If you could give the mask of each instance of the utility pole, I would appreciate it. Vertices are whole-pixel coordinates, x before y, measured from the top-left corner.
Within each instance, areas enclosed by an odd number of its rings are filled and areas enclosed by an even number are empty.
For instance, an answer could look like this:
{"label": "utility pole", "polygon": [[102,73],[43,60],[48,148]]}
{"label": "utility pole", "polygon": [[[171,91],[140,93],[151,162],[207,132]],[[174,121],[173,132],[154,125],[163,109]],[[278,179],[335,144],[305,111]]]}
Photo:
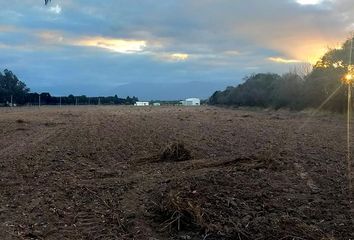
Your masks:
{"label": "utility pole", "polygon": [[102,104],[101,103],[100,96],[98,99],[98,105]]}
{"label": "utility pole", "polygon": [[39,94],[38,106],[40,107],[41,105],[41,95]]}
{"label": "utility pole", "polygon": [[61,109],[62,106],[62,97],[60,95],[59,100],[60,100],[59,103]]}
{"label": "utility pole", "polygon": [[13,95],[11,95],[11,104],[10,102],[11,105],[9,106],[13,107]]}
{"label": "utility pole", "polygon": [[75,105],[77,106],[78,104],[78,100],[76,96],[76,101]]}

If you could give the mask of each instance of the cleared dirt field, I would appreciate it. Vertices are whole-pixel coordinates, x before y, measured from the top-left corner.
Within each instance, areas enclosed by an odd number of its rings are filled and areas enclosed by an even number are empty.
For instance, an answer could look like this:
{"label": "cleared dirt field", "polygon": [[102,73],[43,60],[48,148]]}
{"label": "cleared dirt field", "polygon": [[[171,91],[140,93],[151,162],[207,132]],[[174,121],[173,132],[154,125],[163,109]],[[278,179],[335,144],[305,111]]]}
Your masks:
{"label": "cleared dirt field", "polygon": [[[306,114],[268,111],[246,111],[207,107],[193,108],[171,107],[144,108],[124,107],[89,107],[49,108],[0,109],[0,239],[202,239],[354,239],[354,227],[348,188],[346,154],[346,134],[345,115],[325,115],[309,118]],[[177,153],[184,147],[191,152],[192,160],[180,161],[160,157],[164,150],[178,143]]]}

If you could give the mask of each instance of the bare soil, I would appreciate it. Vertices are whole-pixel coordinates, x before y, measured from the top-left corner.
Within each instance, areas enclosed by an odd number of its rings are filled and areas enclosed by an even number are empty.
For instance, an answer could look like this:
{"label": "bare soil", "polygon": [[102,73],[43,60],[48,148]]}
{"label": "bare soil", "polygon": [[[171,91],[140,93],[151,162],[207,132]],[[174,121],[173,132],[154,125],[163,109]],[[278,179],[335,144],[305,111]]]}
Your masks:
{"label": "bare soil", "polygon": [[182,239],[186,240],[205,239],[354,239],[353,209],[347,176],[345,116],[324,114],[311,118],[305,113],[295,113],[283,111],[252,111],[205,107],[158,107],[154,108],[124,107],[48,107],[44,108],[0,109],[0,239]]}

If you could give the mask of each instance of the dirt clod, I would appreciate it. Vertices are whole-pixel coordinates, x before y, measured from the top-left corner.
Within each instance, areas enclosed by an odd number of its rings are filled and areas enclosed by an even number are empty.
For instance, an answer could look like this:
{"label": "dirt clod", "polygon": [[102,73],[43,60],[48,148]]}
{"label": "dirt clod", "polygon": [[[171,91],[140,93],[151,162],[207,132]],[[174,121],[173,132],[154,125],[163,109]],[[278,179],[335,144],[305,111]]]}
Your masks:
{"label": "dirt clod", "polygon": [[26,121],[22,119],[18,119],[17,118],[16,123],[22,124],[27,122]]}

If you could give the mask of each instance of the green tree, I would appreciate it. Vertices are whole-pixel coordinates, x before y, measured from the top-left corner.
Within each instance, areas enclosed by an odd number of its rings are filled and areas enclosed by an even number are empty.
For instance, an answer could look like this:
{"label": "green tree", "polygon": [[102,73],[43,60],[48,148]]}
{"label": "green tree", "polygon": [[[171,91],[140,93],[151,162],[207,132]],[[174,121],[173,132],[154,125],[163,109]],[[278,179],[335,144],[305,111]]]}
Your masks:
{"label": "green tree", "polygon": [[346,93],[345,88],[341,88],[342,82],[341,80],[346,73],[348,68],[351,49],[351,39],[346,40],[340,48],[334,49],[329,49],[325,55],[315,64],[311,73],[307,77],[304,86],[304,105],[312,107],[317,107],[333,94],[339,87],[340,88],[337,92],[328,103],[324,107],[329,110],[339,111],[344,110]]}
{"label": "green tree", "polygon": [[[209,104],[220,104],[242,106],[252,106],[299,109],[308,107],[312,108],[316,108],[320,106],[325,102],[324,108],[333,111],[344,111],[346,104],[346,89],[343,85],[342,80],[348,70],[348,66],[352,64],[350,61],[352,39],[349,39],[343,43],[342,48],[329,49],[313,67],[312,71],[302,75],[295,72],[286,74],[282,76],[270,73],[264,74],[256,74],[246,78],[245,82],[235,87],[227,87],[225,91],[219,91],[214,93],[209,100]],[[325,101],[330,98],[330,101]]]}
{"label": "green tree", "polygon": [[214,104],[232,105],[241,106],[254,106],[267,107],[272,105],[272,98],[274,90],[281,78],[279,75],[270,73],[260,73],[244,78],[245,82],[235,87],[228,86],[225,91],[220,92],[220,91],[214,93],[209,100],[209,103]]}
{"label": "green tree", "polygon": [[274,89],[272,96],[273,101],[272,102],[273,106],[277,109],[279,108],[283,108],[298,109],[302,107],[303,103],[303,95],[304,79],[296,73],[287,73],[282,76],[280,82],[279,80],[277,84]]}
{"label": "green tree", "polygon": [[16,75],[15,75],[10,71],[6,69],[5,69],[2,75],[1,71],[0,74],[0,99],[2,103],[5,103],[10,101],[12,95],[14,102],[19,103],[21,104],[25,102],[26,93],[27,95],[31,89],[27,88],[26,84],[19,80]]}

